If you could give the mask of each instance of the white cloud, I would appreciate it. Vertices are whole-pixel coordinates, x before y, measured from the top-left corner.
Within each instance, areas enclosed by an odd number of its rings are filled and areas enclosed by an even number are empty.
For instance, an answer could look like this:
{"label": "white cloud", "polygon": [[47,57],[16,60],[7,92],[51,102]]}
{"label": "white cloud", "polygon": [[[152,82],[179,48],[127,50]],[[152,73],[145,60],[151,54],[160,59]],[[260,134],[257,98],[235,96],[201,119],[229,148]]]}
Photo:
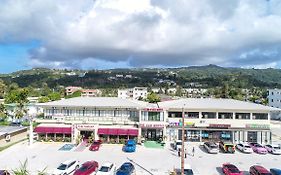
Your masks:
{"label": "white cloud", "polygon": [[19,42],[35,39],[41,41],[41,46],[30,51],[30,64],[34,66],[45,66],[47,62],[50,67],[73,67],[77,66],[90,68],[104,67],[100,65],[105,63],[112,67],[116,63],[127,66],[147,66],[160,65],[167,66],[213,64],[229,66],[256,66],[261,65],[276,66],[280,59],[281,43],[281,6],[278,0],[267,1],[263,0],[191,0],[187,1],[183,0],[174,1],[170,0],[163,0],[159,1],[153,0],[116,0],[76,1],[64,0],[60,1],[52,0],[47,1],[39,0],[4,0],[0,7],[0,42]]}

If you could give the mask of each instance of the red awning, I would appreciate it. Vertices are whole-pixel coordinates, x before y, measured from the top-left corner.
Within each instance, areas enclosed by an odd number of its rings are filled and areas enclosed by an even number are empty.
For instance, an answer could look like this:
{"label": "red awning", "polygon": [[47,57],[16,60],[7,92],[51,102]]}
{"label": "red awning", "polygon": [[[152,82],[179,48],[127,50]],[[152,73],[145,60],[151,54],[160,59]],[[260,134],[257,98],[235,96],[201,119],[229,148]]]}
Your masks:
{"label": "red awning", "polygon": [[108,133],[108,129],[106,128],[99,128],[98,130],[98,134],[101,135],[107,135]]}
{"label": "red awning", "polygon": [[118,135],[118,129],[113,128],[109,128],[111,129],[108,129],[108,135]]}
{"label": "red awning", "polygon": [[34,132],[39,133],[50,133],[65,134],[71,134],[71,127],[49,127],[43,126],[39,126],[35,128],[34,131]]}
{"label": "red awning", "polygon": [[128,130],[126,129],[118,129],[118,135],[128,135]]}
{"label": "red awning", "polygon": [[138,129],[128,129],[128,135],[131,136],[138,136]]}

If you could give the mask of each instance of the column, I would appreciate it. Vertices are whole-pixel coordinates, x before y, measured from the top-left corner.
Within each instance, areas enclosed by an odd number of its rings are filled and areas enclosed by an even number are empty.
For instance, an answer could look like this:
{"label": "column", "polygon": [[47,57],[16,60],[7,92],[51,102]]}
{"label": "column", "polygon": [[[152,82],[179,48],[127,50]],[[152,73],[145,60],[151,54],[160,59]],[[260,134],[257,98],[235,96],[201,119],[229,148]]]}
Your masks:
{"label": "column", "polygon": [[236,113],[234,111],[232,115],[233,115],[233,120],[237,119],[235,117],[235,115]]}
{"label": "column", "polygon": [[199,112],[199,119],[202,119],[202,112]]}
{"label": "column", "polygon": [[218,119],[218,112],[216,112],[216,119]]}
{"label": "column", "polygon": [[200,135],[200,142],[202,142],[202,130],[199,131],[200,133],[199,137]]}

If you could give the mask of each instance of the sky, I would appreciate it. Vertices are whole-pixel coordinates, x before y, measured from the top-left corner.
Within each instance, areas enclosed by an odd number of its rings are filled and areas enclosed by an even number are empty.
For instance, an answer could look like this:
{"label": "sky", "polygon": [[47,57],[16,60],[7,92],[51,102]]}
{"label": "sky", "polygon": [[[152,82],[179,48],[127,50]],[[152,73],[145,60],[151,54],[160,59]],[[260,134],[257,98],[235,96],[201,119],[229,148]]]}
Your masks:
{"label": "sky", "polygon": [[37,67],[77,69],[100,69],[146,67],[176,67],[214,64],[227,67],[260,68],[281,68],[281,0],[162,0],[85,0],[81,1],[73,0],[0,0],[0,73],[7,73],[19,70]]}

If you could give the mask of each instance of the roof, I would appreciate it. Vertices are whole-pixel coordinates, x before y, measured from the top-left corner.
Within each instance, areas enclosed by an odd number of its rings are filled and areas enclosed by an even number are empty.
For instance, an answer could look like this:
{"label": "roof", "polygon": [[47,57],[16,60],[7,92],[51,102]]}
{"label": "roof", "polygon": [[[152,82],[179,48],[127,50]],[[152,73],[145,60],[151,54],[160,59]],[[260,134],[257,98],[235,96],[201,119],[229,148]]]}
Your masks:
{"label": "roof", "polygon": [[8,133],[8,134],[21,130],[26,128],[27,127],[19,126],[1,126],[0,129],[0,136],[5,134]]}
{"label": "roof", "polygon": [[65,99],[57,101],[38,104],[37,105],[37,106],[44,107],[99,107],[104,108],[108,107],[123,108],[140,108],[144,107],[149,103],[145,102],[136,100],[124,99],[119,98],[115,97],[77,97],[75,98]]}
{"label": "roof", "polygon": [[185,98],[183,99],[173,100],[169,101],[159,102],[158,104],[160,108],[173,109],[180,109],[185,108],[183,109],[198,110],[202,109],[217,110],[238,110],[243,111],[241,110],[250,111],[264,111],[268,112],[270,111],[281,110],[279,109],[270,107],[262,105],[249,102],[242,101],[231,99],[225,99],[205,98],[201,99],[197,98]]}

